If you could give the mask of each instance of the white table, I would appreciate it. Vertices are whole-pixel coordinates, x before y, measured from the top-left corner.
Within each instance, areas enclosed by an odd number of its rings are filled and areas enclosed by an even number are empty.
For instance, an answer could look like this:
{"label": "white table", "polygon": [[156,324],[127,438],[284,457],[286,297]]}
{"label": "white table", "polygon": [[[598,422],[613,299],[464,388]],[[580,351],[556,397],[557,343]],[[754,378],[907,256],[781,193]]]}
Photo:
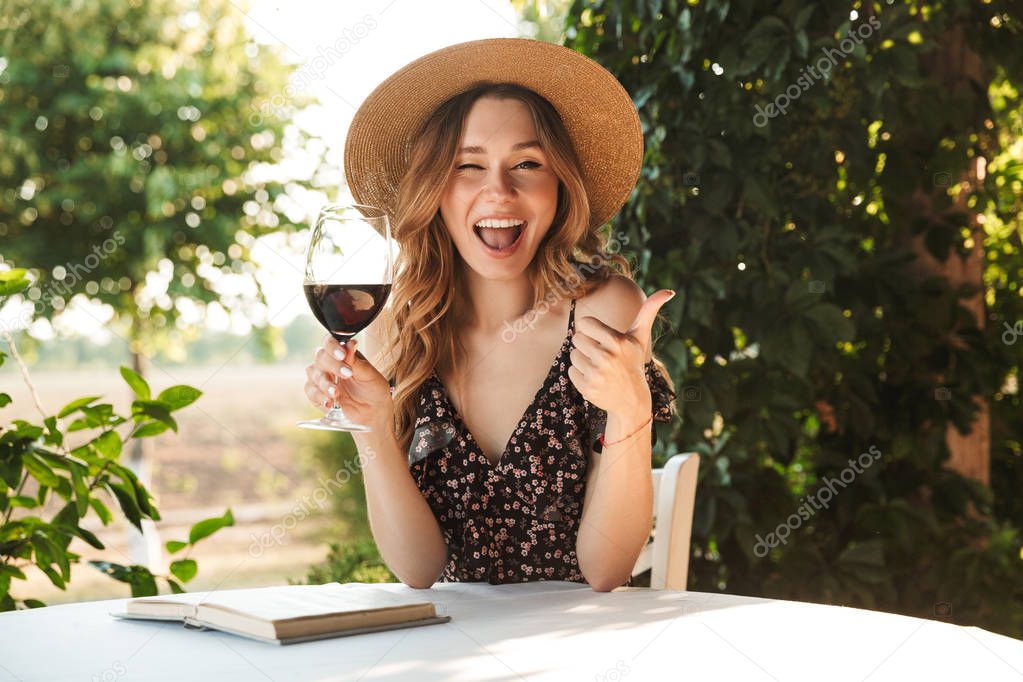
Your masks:
{"label": "white table", "polygon": [[1023,642],[975,628],[857,609],[737,596],[629,588],[599,594],[582,585],[554,581],[498,586],[475,583],[436,584],[430,591],[415,591],[400,584],[379,584],[379,590],[427,597],[452,619],[451,623],[284,646],[266,644],[215,631],[188,630],[174,623],[115,620],[108,613],[123,608],[124,599],[81,603],[0,614],[0,680],[44,681],[274,680],[535,680],[633,681],[638,680],[967,680],[971,681],[1023,680]]}

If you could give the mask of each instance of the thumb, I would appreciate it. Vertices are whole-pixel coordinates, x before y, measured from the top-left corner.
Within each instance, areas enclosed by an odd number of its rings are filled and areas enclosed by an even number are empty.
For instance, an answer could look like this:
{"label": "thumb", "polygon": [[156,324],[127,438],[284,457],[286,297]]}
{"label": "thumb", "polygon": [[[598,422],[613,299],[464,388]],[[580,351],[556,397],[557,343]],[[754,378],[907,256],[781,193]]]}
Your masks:
{"label": "thumb", "polygon": [[633,336],[636,340],[640,342],[644,349],[648,349],[649,347],[653,323],[661,307],[675,296],[675,292],[667,289],[661,289],[646,298],[635,319],[626,333]]}
{"label": "thumb", "polygon": [[346,349],[345,363],[353,370],[353,376],[360,374],[360,367],[362,354],[358,352],[357,347],[358,341],[353,338],[348,341],[345,347]]}
{"label": "thumb", "polygon": [[358,348],[359,341],[353,338],[349,342],[346,352],[345,361],[353,372],[353,378],[360,381],[364,381],[371,378],[380,371],[374,366],[370,361]]}

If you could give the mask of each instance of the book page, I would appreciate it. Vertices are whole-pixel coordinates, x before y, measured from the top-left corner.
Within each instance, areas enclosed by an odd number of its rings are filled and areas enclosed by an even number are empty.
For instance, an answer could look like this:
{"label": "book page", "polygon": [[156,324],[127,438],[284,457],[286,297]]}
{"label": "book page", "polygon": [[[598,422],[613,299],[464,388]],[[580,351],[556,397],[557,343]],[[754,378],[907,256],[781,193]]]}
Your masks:
{"label": "book page", "polygon": [[386,593],[368,584],[347,584],[329,583],[324,585],[297,585],[237,590],[207,593],[201,601],[202,606],[244,614],[253,618],[268,621],[314,617],[334,613],[345,613],[376,610],[415,604],[429,604],[430,600],[415,595],[405,597]]}
{"label": "book page", "polygon": [[192,615],[203,597],[203,593],[186,593],[182,594],[162,595],[135,598],[128,601],[125,606],[125,611],[129,614],[183,617],[187,615]]}

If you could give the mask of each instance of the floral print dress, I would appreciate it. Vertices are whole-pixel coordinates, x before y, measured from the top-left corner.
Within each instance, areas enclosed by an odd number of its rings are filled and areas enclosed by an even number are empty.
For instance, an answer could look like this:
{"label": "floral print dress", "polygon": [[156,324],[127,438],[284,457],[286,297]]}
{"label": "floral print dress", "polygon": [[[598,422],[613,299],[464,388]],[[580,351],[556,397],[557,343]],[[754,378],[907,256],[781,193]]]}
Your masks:
{"label": "floral print dress", "polygon": [[[608,414],[585,400],[567,377],[574,325],[575,299],[571,300],[568,333],[544,381],[513,432],[497,464],[490,463],[449,399],[444,386],[435,372],[421,385],[415,428],[408,456],[411,474],[436,517],[448,546],[448,559],[441,580],[501,583],[549,580],[584,582],[574,548],[583,507],[589,450],[601,451],[600,439]],[[650,360],[645,367],[652,398],[654,420],[670,422],[675,394]]]}

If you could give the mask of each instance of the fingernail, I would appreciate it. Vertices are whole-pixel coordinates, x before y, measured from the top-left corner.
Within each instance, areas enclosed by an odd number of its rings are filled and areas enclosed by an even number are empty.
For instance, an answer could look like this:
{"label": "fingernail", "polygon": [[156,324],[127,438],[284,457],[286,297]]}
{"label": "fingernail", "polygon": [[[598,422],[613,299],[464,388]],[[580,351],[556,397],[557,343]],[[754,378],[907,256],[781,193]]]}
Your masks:
{"label": "fingernail", "polygon": [[328,394],[332,397],[336,395],[336,389],[333,385],[329,385],[327,389]]}
{"label": "fingernail", "polygon": [[353,371],[345,366],[341,366],[340,372],[344,377],[349,378],[353,376]]}
{"label": "fingernail", "polygon": [[335,349],[333,352],[334,358],[340,361],[345,359],[345,352],[339,349]]}
{"label": "fingernail", "polygon": [[673,289],[671,292],[670,290],[670,295],[668,299],[669,300],[675,296],[676,294],[676,293]]}

